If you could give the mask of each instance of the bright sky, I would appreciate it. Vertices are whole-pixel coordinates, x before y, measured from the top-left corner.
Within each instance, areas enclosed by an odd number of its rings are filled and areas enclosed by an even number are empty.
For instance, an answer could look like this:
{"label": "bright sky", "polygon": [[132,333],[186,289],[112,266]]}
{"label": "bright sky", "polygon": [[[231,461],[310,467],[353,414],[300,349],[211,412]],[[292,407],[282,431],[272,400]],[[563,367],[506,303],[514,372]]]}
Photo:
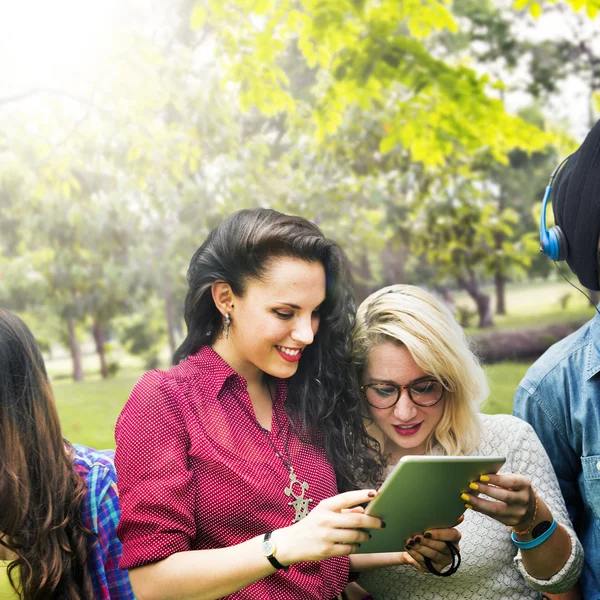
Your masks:
{"label": "bright sky", "polygon": [[55,87],[75,83],[82,78],[86,78],[110,48],[112,39],[111,33],[118,18],[118,0],[102,0],[93,2],[89,0],[0,0],[0,76],[2,96],[34,87]]}

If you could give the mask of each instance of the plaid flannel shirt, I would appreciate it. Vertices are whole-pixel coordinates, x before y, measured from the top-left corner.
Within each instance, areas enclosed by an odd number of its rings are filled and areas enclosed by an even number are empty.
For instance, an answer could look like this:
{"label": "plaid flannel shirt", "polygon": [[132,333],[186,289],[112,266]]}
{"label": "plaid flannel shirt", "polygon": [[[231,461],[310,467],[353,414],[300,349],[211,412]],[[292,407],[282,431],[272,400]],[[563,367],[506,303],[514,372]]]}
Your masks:
{"label": "plaid flannel shirt", "polygon": [[120,515],[116,473],[114,465],[114,451],[110,450],[99,451],[77,444],[73,444],[75,452],[74,463],[75,469],[87,486],[87,494],[82,510],[82,521],[85,526],[96,533],[98,537],[92,548],[88,557],[88,565],[93,585],[95,600],[127,600],[134,599],[127,572],[119,569],[118,564],[121,554],[121,543],[116,534],[116,530]]}

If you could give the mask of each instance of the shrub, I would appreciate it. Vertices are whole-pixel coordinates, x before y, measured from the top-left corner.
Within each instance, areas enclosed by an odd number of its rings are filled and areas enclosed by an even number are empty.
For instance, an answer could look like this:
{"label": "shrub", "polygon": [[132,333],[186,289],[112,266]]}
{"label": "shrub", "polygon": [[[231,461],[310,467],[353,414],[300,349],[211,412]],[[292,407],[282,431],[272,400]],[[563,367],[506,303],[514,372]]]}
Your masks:
{"label": "shrub", "polygon": [[569,323],[549,325],[544,327],[525,329],[514,331],[491,331],[474,333],[471,338],[477,354],[482,361],[489,364],[504,361],[518,361],[535,360],[545,352],[553,344],[574,332],[582,326],[583,320]]}

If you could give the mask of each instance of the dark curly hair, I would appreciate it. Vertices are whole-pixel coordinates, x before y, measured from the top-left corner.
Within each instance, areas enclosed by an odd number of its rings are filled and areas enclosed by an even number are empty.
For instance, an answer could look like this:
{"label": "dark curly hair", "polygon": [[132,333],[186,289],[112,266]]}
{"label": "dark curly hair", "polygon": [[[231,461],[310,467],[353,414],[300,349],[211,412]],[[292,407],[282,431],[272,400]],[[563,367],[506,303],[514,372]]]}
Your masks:
{"label": "dark curly hair", "polygon": [[94,600],[92,583],[86,565],[89,548],[95,537],[81,524],[81,508],[86,492],[85,485],[74,469],[72,447],[62,438],[58,416],[40,350],[32,334],[23,321],[6,310],[0,310],[0,544],[17,556],[8,565],[9,580],[22,600]]}
{"label": "dark curly hair", "polygon": [[217,281],[227,281],[235,295],[243,296],[248,279],[260,279],[266,274],[271,258],[289,257],[323,264],[326,275],[326,298],[320,309],[320,325],[314,340],[304,351],[297,372],[290,378],[286,408],[291,421],[299,433],[314,443],[322,446],[335,470],[339,491],[374,485],[381,477],[382,461],[378,460],[376,443],[368,434],[364,426],[359,393],[352,369],[350,354],[351,333],[355,315],[355,305],[351,291],[347,259],[340,246],[325,237],[318,227],[301,217],[286,215],[270,209],[240,210],[230,216],[211,232],[192,258],[187,274],[189,287],[185,303],[184,315],[188,330],[187,336],[173,356],[173,365],[197,352],[202,346],[213,343],[223,328],[222,316],[212,300],[211,285]]}

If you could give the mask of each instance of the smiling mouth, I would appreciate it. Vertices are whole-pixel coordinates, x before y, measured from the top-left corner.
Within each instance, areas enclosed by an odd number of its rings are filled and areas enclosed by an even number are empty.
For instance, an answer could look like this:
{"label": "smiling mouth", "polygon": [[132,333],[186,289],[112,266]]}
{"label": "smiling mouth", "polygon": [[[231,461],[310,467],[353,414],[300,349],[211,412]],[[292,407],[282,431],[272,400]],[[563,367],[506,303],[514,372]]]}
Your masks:
{"label": "smiling mouth", "polygon": [[394,429],[399,435],[404,436],[408,436],[415,435],[419,431],[421,427],[423,422],[411,425],[393,425]]}
{"label": "smiling mouth", "polygon": [[293,357],[298,355],[301,353],[301,349],[297,348],[291,349],[293,348],[288,348],[280,346],[276,346],[277,349],[281,352]]}
{"label": "smiling mouth", "polygon": [[302,352],[302,349],[298,348],[288,348],[280,346],[275,346],[275,347],[279,354],[285,361],[292,362],[296,362],[300,360]]}

